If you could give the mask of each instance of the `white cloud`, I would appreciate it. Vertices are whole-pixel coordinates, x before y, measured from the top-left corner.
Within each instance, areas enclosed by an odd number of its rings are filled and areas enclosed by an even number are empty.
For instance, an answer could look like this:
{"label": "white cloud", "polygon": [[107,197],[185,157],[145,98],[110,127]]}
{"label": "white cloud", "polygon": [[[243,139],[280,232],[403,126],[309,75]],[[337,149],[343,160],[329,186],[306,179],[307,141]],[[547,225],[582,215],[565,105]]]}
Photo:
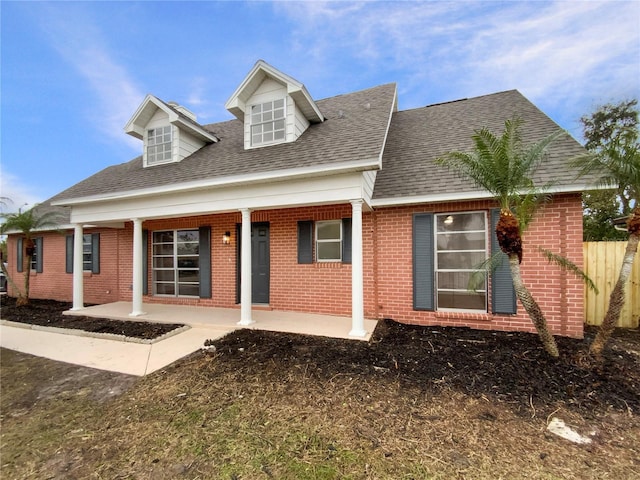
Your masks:
{"label": "white cloud", "polygon": [[[400,100],[413,106],[424,105],[425,100],[441,101],[503,90],[517,88],[536,102],[575,104],[587,98],[638,95],[640,90],[637,80],[640,73],[640,33],[638,26],[640,2],[577,2],[555,1],[551,2],[373,2],[347,5],[336,2],[280,3],[277,8],[290,17],[297,26],[293,34],[295,44],[312,55],[320,71],[334,59],[345,55],[362,64],[361,74],[386,73],[389,81],[397,81],[396,72],[408,72],[399,87],[402,95]],[[448,98],[426,98],[434,90],[447,91]]]}
{"label": "white cloud", "polygon": [[30,208],[46,199],[33,192],[39,188],[27,185],[22,182],[19,177],[4,170],[0,170],[0,196],[9,199],[9,201],[3,200],[6,205],[0,205],[2,212],[15,212],[19,209]]}
{"label": "white cloud", "polygon": [[[139,141],[122,134],[123,128],[144,97],[127,70],[118,62],[116,57],[110,50],[104,38],[104,34],[90,16],[84,13],[82,6],[76,7],[66,3],[62,9],[57,5],[43,4],[40,18],[42,30],[47,33],[52,46],[66,62],[70,64],[85,80],[95,94],[98,105],[87,104],[87,115],[95,124],[96,128],[105,136],[119,143],[123,142],[139,151]],[[97,117],[96,110],[101,113]]]}

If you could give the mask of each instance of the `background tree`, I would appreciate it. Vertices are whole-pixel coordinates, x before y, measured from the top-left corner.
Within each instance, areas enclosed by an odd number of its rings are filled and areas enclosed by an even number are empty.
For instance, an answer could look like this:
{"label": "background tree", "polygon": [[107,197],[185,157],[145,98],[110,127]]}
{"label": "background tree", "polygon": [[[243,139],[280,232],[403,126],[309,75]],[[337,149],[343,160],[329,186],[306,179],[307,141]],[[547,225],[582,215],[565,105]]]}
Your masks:
{"label": "background tree", "polygon": [[472,137],[475,146],[471,152],[449,152],[435,162],[449,167],[491,193],[500,204],[500,217],[496,227],[496,234],[500,248],[508,256],[515,292],[535,327],[546,351],[553,357],[559,357],[558,346],[548,328],[544,314],[523,281],[520,269],[522,258],[522,234],[527,228],[543,198],[545,190],[535,186],[532,176],[543,159],[548,145],[565,132],[559,131],[532,145],[524,145],[520,132],[522,121],[514,119],[506,121],[503,133],[498,137],[486,128],[477,130]]}
{"label": "background tree", "polygon": [[0,228],[0,233],[4,234],[8,232],[20,232],[23,236],[24,240],[23,245],[23,258],[24,288],[22,292],[13,281],[3,263],[2,264],[2,270],[13,287],[17,290],[18,296],[16,304],[19,306],[29,304],[29,292],[31,264],[35,248],[33,237],[36,232],[40,230],[48,230],[57,228],[58,220],[56,212],[51,211],[39,212],[36,206],[23,212],[20,210],[16,213],[3,213],[0,217],[4,220]]}
{"label": "background tree", "polygon": [[618,279],[610,296],[609,306],[602,323],[594,340],[591,345],[590,350],[593,355],[600,357],[605,346],[620,317],[620,313],[626,301],[625,288],[629,278],[640,238],[640,146],[636,112],[636,124],[631,126],[625,125],[611,134],[615,137],[608,139],[602,146],[598,146],[595,150],[575,159],[574,164],[579,167],[581,175],[597,175],[599,184],[604,187],[613,187],[620,197],[624,209],[629,210],[627,223],[628,239],[626,248]]}
{"label": "background tree", "polygon": [[[606,104],[597,108],[595,112],[580,118],[583,129],[583,134],[586,149],[593,154],[602,154],[620,139],[630,135],[632,140],[638,128],[638,117],[637,99],[623,101],[613,104]],[[584,241],[598,241],[627,240],[627,234],[613,228],[612,220],[617,217],[630,215],[631,210],[629,193],[621,185],[613,184],[611,189],[586,192],[583,196],[584,217],[583,222]]]}

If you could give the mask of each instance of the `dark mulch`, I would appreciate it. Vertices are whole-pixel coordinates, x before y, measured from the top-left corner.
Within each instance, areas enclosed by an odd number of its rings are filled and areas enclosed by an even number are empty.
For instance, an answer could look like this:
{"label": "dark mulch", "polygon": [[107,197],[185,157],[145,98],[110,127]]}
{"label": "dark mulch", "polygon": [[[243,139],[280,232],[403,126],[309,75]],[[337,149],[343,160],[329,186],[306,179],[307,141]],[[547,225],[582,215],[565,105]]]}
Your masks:
{"label": "dark mulch", "polygon": [[640,412],[640,334],[638,330],[617,332],[601,363],[597,363],[586,354],[594,329],[588,329],[585,340],[557,337],[562,357],[554,360],[542,348],[537,335],[523,333],[489,332],[465,328],[412,326],[386,320],[379,322],[371,343],[260,331],[243,330],[234,332],[215,342],[216,354],[221,356],[221,365],[228,364],[252,374],[251,370],[258,364],[282,371],[303,365],[305,374],[326,380],[338,375],[364,380],[381,376],[395,378],[407,387],[418,387],[430,392],[452,388],[477,397],[485,396],[512,405],[515,411],[530,414],[535,405],[554,409],[553,405],[573,406],[587,417],[611,409],[627,412]]}
{"label": "dark mulch", "polygon": [[15,298],[2,296],[1,319],[28,324],[69,329],[77,329],[89,332],[114,334],[149,340],[154,339],[185,325],[182,324],[167,324],[138,321],[128,321],[80,316],[62,315],[64,311],[68,310],[72,307],[71,303],[48,300],[31,299],[29,305],[17,308]]}

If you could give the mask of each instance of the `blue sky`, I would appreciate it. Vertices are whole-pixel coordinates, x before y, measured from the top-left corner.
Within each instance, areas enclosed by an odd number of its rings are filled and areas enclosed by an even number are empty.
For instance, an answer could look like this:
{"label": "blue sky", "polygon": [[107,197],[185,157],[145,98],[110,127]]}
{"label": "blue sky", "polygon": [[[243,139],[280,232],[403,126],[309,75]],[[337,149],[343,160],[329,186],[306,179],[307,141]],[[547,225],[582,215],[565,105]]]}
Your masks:
{"label": "blue sky", "polygon": [[128,161],[142,152],[142,142],[124,134],[123,128],[147,93],[185,105],[196,113],[201,124],[232,119],[223,105],[259,58],[302,82],[316,100],[389,82],[397,82],[400,110],[516,88],[580,141],[581,137],[579,118],[604,103],[640,97],[640,1],[580,2],[336,2],[169,2],[14,2],[0,2],[1,29],[1,132],[0,195],[14,199],[9,211],[44,200],[108,166]]}

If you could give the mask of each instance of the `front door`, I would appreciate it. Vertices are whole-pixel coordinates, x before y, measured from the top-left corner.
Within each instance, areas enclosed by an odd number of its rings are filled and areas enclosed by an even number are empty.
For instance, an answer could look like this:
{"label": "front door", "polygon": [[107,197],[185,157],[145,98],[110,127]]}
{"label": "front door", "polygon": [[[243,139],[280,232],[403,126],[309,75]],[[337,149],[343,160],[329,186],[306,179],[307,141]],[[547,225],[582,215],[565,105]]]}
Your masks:
{"label": "front door", "polygon": [[[253,223],[251,227],[251,247],[252,269],[252,303],[257,304],[269,304],[270,276],[270,246],[269,223]],[[240,298],[240,287],[241,283],[240,274],[241,270],[240,266],[241,258],[241,226],[238,224],[238,253],[237,262],[238,268],[237,297],[238,303]]]}

